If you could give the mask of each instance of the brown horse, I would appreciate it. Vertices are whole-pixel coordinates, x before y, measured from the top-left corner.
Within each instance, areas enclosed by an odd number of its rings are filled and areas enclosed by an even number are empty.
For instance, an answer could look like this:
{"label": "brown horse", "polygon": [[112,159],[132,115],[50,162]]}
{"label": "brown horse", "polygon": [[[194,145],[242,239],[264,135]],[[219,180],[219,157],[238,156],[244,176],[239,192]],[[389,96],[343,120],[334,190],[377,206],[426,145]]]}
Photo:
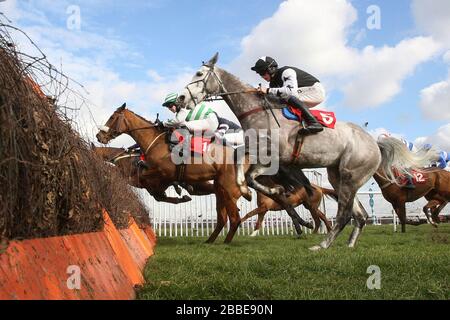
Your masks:
{"label": "brown horse", "polygon": [[[321,219],[325,224],[328,232],[332,228],[331,224],[319,208],[323,195],[328,195],[337,201],[337,194],[334,190],[322,188],[312,184],[312,193],[310,196],[304,187],[297,187],[288,197],[289,202],[294,208],[302,204],[309,210],[314,221],[314,228],[313,233],[318,233]],[[252,217],[258,214],[258,218],[252,236],[257,234],[261,226],[265,216],[268,211],[279,211],[283,209],[279,204],[272,199],[259,192],[257,194],[257,203],[258,207],[250,212],[240,220],[243,222]],[[273,181],[264,181],[264,184],[270,186],[276,183]]]}
{"label": "brown horse", "polygon": [[[252,195],[246,187],[247,193],[242,193],[236,182],[237,167],[234,163],[234,152],[232,148],[216,144],[211,144],[208,150],[192,163],[186,164],[184,168],[183,181],[189,184],[214,180],[214,188],[216,197],[217,225],[207,242],[212,243],[217,237],[227,222],[228,217],[230,221],[230,228],[225,239],[225,243],[230,243],[241,222],[237,202],[241,195],[250,200]],[[123,105],[115,111],[97,135],[98,141],[105,144],[124,133],[130,135],[141,147],[144,152],[147,163],[156,170],[163,179],[169,181],[177,181],[180,177],[176,165],[173,160],[167,137],[170,133],[166,130],[161,129],[156,125],[133,113]],[[246,163],[244,166],[247,171],[250,165]]]}
{"label": "brown horse", "polygon": [[384,198],[391,203],[399,219],[402,226],[402,232],[406,232],[406,224],[415,225],[423,224],[421,221],[417,222],[406,220],[406,212],[405,203],[409,202],[413,202],[423,197],[425,197],[429,202],[423,209],[426,215],[431,212],[435,223],[439,213],[450,199],[450,173],[444,170],[440,170],[435,168],[427,168],[420,171],[419,179],[423,179],[423,183],[417,184],[415,189],[407,189],[400,186],[387,180],[379,169],[374,177],[382,192]]}
{"label": "brown horse", "polygon": [[439,215],[440,213],[448,203],[450,200],[450,172],[443,170],[439,170],[434,168],[427,170],[432,170],[434,169],[434,173],[437,177],[436,188],[424,196],[429,202],[424,206],[423,211],[426,215],[428,220],[436,227],[436,224],[440,223]]}
{"label": "brown horse", "polygon": [[[92,144],[92,150],[104,160],[113,163],[127,180],[129,184],[135,187],[145,189],[158,201],[176,204],[187,202],[192,199],[186,195],[180,198],[174,197],[168,197],[166,194],[166,189],[171,186],[173,182],[165,179],[159,173],[154,167],[147,168],[137,167],[136,162],[140,156],[140,152],[127,152],[127,150],[123,148],[103,147],[96,147]],[[214,184],[207,182],[202,182],[192,185],[188,192],[192,195],[208,195],[214,193]],[[178,191],[180,195],[181,190]]]}

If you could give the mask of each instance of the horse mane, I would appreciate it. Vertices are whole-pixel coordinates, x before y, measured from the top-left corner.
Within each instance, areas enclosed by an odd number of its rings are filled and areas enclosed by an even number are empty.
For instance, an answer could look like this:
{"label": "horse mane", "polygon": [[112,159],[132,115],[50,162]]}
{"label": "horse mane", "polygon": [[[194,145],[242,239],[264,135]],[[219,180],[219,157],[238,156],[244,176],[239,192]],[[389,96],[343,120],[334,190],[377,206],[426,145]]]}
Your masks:
{"label": "horse mane", "polygon": [[[220,72],[220,76],[223,82],[227,82],[234,86],[242,87],[242,90],[251,89],[255,89],[251,85],[246,83],[240,79],[236,76],[226,70],[222,69],[223,68],[216,67],[216,69]],[[268,103],[272,105],[282,105],[282,103],[276,99],[268,99],[266,96],[260,95],[256,93],[252,93],[247,95],[257,100],[256,104],[260,105],[263,104]],[[240,100],[236,103],[240,104]]]}
{"label": "horse mane", "polygon": [[251,85],[246,83],[239,78],[233,74],[222,68],[216,66],[215,68],[219,71],[220,71],[222,77],[227,78],[225,79],[237,85],[242,85],[248,89],[254,88]]}
{"label": "horse mane", "polygon": [[[241,88],[237,91],[242,90],[254,89],[252,86],[246,83],[233,74],[221,68],[216,67],[222,81],[222,82],[226,82],[230,84],[234,87]],[[236,105],[245,104],[249,101],[244,101],[243,97],[239,95],[234,95],[232,96],[225,96],[223,97],[225,101],[229,101],[232,105]],[[265,102],[264,97],[256,93],[249,93],[246,97],[250,97],[254,99],[254,105],[261,105]]]}
{"label": "horse mane", "polygon": [[138,114],[134,112],[129,109],[125,109],[127,110],[133,114],[137,117],[144,121],[149,123],[153,125],[154,123],[151,121]]}

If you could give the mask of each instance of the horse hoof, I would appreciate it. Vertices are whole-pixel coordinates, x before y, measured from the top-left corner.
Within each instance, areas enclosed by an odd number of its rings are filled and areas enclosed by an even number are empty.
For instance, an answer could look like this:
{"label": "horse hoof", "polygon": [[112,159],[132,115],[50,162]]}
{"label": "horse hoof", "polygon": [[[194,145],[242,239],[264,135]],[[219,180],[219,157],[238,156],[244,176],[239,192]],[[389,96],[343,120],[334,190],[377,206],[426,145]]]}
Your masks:
{"label": "horse hoof", "polygon": [[259,233],[258,229],[257,231],[255,231],[249,236],[252,237],[256,237]]}
{"label": "horse hoof", "polygon": [[319,245],[315,245],[317,246],[314,246],[308,249],[314,252],[317,251],[321,251],[319,250],[324,249]]}
{"label": "horse hoof", "polygon": [[431,223],[431,224],[434,228],[438,228],[438,225],[435,223]]}
{"label": "horse hoof", "polygon": [[304,225],[306,226],[305,227],[309,229],[314,229],[314,225],[312,223],[308,223]]}

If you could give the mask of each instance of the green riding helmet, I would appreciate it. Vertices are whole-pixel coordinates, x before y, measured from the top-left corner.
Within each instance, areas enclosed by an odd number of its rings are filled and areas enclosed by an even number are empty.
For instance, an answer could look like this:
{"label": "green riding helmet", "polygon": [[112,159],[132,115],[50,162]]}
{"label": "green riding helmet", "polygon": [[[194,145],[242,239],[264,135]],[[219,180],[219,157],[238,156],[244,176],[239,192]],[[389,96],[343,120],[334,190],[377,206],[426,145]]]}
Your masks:
{"label": "green riding helmet", "polygon": [[177,98],[178,98],[178,94],[176,93],[171,93],[167,95],[162,106],[166,107],[170,107],[172,105],[176,104]]}

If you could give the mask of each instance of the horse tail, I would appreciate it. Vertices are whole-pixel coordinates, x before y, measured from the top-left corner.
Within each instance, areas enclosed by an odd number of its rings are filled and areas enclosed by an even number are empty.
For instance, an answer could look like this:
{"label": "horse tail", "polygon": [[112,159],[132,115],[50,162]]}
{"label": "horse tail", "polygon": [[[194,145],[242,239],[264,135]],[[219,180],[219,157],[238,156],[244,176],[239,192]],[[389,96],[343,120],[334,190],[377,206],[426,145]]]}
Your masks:
{"label": "horse tail", "polygon": [[331,198],[337,202],[338,202],[338,193],[333,189],[324,188],[320,187],[320,189],[323,194],[324,195],[330,198]]}
{"label": "horse tail", "polygon": [[390,137],[386,137],[377,141],[381,153],[382,159],[380,169],[386,178],[393,183],[399,185],[393,170],[397,170],[398,174],[412,176],[412,170],[419,170],[424,167],[437,160],[438,156],[438,152],[433,148],[428,150],[422,149],[417,152],[412,152],[398,139]]}
{"label": "horse tail", "polygon": [[291,171],[295,173],[295,178],[303,185],[306,191],[309,196],[313,196],[314,194],[314,189],[310,181],[307,176],[306,176],[302,170],[293,170]]}

